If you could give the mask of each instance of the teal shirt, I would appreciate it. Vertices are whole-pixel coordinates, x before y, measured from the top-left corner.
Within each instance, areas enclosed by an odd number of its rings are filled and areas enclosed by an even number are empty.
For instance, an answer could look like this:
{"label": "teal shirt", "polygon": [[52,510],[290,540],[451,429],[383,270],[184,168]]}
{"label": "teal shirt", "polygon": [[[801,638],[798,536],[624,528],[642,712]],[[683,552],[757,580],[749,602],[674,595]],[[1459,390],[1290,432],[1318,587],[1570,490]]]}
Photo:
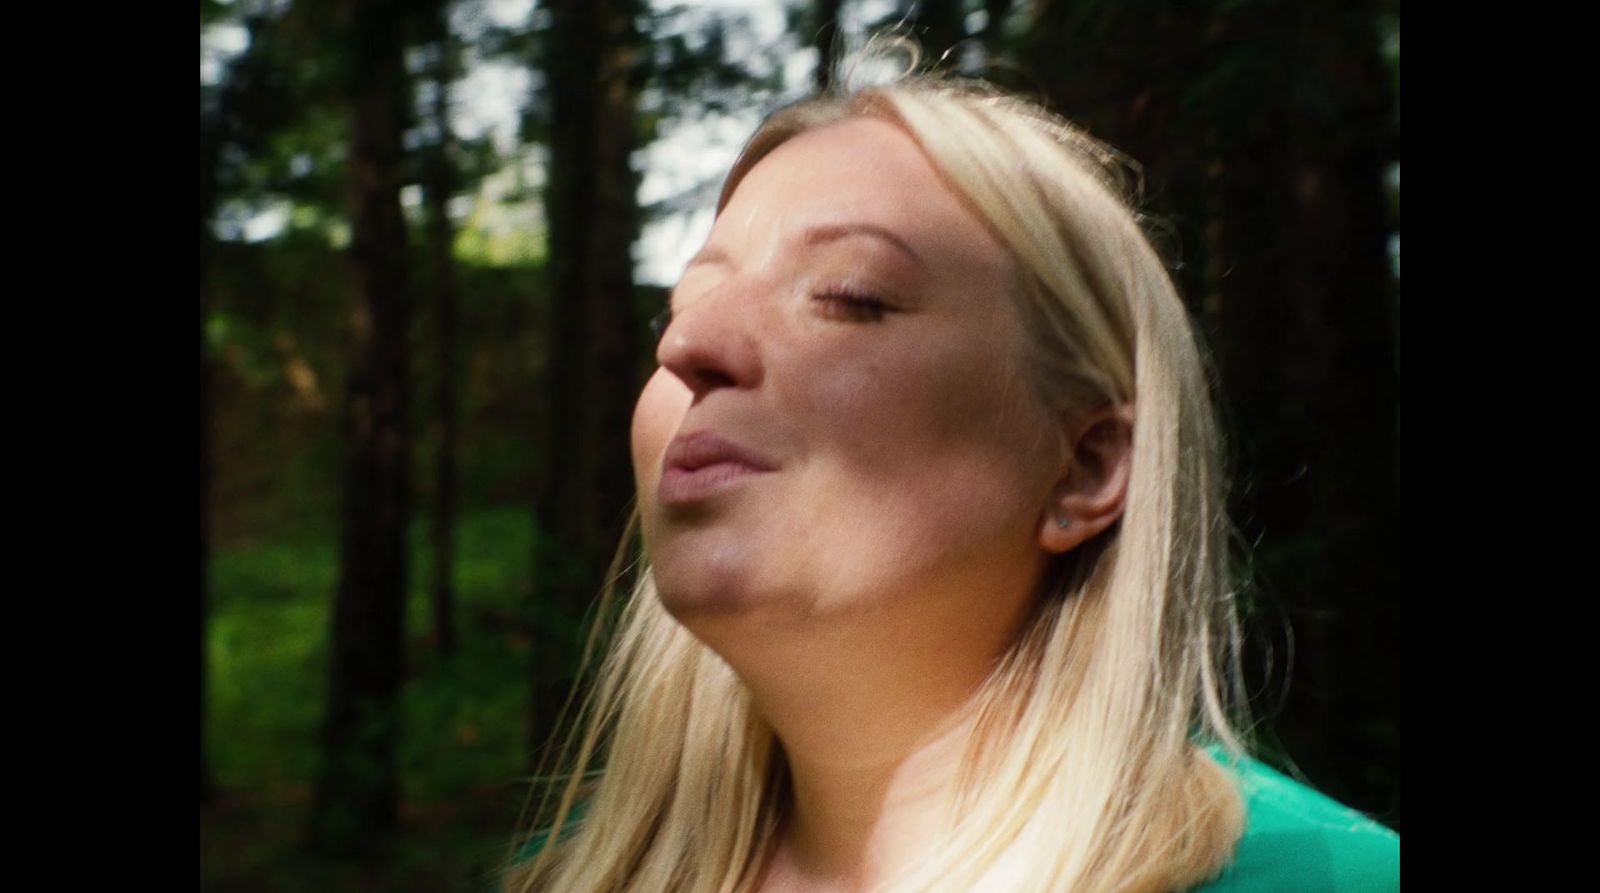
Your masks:
{"label": "teal shirt", "polygon": [[[1233,768],[1246,811],[1246,828],[1231,863],[1216,880],[1192,889],[1189,893],[1397,893],[1399,889],[1399,836],[1395,832],[1252,759],[1243,757]],[[523,850],[520,858],[532,858],[543,845],[542,835]],[[1215,748],[1208,752],[1227,765]]]}
{"label": "teal shirt", "polygon": [[1195,893],[1394,893],[1399,890],[1399,834],[1252,759],[1244,758],[1234,769],[1246,810],[1246,829],[1230,865],[1217,880],[1193,889]]}

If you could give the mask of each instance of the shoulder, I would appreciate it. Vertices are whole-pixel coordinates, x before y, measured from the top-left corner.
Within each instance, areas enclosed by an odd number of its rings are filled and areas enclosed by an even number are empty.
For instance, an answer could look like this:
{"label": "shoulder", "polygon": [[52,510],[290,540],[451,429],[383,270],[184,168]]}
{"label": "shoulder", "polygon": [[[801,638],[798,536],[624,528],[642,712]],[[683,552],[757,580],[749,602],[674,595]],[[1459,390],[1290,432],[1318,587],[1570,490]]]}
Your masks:
{"label": "shoulder", "polygon": [[1217,880],[1195,889],[1194,893],[1260,893],[1291,890],[1300,893],[1392,893],[1399,890],[1399,836],[1395,832],[1250,758],[1242,758],[1234,764],[1212,749],[1211,754],[1230,769],[1237,782],[1246,810],[1246,828],[1231,864]]}

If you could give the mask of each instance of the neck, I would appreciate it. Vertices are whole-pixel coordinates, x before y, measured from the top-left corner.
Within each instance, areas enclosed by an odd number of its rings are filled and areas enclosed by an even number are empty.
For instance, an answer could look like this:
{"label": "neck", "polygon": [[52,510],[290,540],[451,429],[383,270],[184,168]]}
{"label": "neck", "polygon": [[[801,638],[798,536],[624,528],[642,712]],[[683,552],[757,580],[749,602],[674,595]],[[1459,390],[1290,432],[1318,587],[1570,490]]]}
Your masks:
{"label": "neck", "polygon": [[753,705],[780,741],[789,768],[790,798],[760,889],[767,893],[856,893],[890,880],[923,859],[950,817],[950,797],[976,722],[975,697],[1025,625],[1044,559],[1033,555],[1034,562],[1010,562],[1005,580],[946,574],[937,586],[912,587],[868,598],[832,599],[770,598],[752,609],[679,618],[739,675],[751,693]]}
{"label": "neck", "polygon": [[858,891],[873,888],[897,874],[927,851],[928,842],[935,839],[948,815],[950,790],[971,728],[971,720],[960,714],[896,754],[843,754],[811,751],[798,753],[786,745],[792,783],[792,807],[781,828],[769,872],[775,889]]}
{"label": "neck", "polygon": [[[752,691],[756,705],[782,743],[791,779],[791,798],[760,889],[764,891],[854,891],[870,889],[894,876],[925,854],[949,815],[949,798],[975,722],[974,697],[1005,645],[1000,636],[988,648],[940,649],[946,660],[884,662],[882,644],[832,642],[825,657],[814,650],[819,643],[808,642],[803,652],[780,656],[768,649],[760,666],[787,669],[765,673],[747,666],[739,669]],[[976,656],[964,664],[953,657],[959,653]],[[904,639],[900,640],[897,653],[906,654]]]}

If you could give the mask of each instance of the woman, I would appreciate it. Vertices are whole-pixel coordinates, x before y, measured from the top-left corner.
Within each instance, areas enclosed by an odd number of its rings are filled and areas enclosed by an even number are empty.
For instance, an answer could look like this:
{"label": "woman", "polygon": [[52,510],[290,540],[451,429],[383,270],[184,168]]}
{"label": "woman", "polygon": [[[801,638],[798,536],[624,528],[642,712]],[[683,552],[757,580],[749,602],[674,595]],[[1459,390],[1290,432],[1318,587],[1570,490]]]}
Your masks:
{"label": "woman", "polygon": [[[592,689],[583,729],[569,753],[570,781],[541,825],[549,833],[508,876],[507,889],[570,891],[1161,891],[1189,889],[1388,889],[1398,886],[1394,835],[1241,758],[1229,712],[1236,641],[1212,415],[1200,356],[1182,303],[1124,201],[1107,150],[1035,106],[980,90],[916,79],[789,107],[762,124],[727,178],[712,233],[675,290],[654,373],[635,409],[633,449],[645,562]],[[1276,847],[1322,835],[1315,847]]]}

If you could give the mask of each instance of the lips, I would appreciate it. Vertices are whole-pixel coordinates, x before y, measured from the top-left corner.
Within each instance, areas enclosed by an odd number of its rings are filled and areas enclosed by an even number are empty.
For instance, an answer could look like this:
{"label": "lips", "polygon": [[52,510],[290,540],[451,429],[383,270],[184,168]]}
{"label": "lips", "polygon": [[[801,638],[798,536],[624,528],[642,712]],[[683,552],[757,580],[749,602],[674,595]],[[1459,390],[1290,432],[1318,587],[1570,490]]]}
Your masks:
{"label": "lips", "polygon": [[677,436],[669,445],[663,458],[663,472],[658,492],[664,504],[684,504],[700,501],[720,493],[748,477],[776,470],[777,465],[757,452],[711,432],[701,431]]}

